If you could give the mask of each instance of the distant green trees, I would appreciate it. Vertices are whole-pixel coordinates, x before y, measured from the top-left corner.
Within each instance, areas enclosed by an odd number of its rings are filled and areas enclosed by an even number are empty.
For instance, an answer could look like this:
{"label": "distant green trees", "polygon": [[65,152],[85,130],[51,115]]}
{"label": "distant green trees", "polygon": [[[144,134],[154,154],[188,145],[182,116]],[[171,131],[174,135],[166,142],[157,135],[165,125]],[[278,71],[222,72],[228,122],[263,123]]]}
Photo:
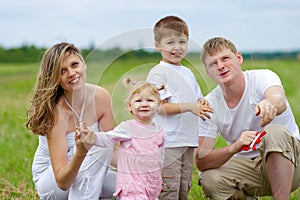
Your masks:
{"label": "distant green trees", "polygon": [[137,58],[141,59],[146,58],[152,58],[156,60],[160,59],[160,55],[158,52],[154,51],[148,51],[143,49],[131,50],[133,49],[123,50],[118,47],[117,47],[105,50],[97,49],[91,49],[87,50],[87,49],[82,50],[82,53],[85,57],[87,59],[90,61],[97,61],[105,59],[113,60],[115,59],[119,59],[124,60],[132,58]]}
{"label": "distant green trees", "polygon": [[[24,63],[29,63],[40,62],[43,55],[47,48],[41,48],[34,46],[27,46],[26,45],[16,48],[6,48],[0,47],[0,63]],[[102,60],[108,58],[126,59],[134,57],[143,58],[149,57],[153,57],[153,55],[156,59],[159,55],[156,51],[147,51],[143,49],[133,50],[123,50],[117,47],[105,50],[95,49],[81,49],[81,52],[86,59],[87,57],[89,61],[93,60],[97,61],[98,60]]]}
{"label": "distant green trees", "polygon": [[[81,50],[84,57],[90,60],[101,60],[107,58],[123,59],[136,58],[152,58],[156,60],[160,58],[160,54],[153,50],[141,49],[134,50],[128,49],[129,50],[124,50],[118,47],[113,48],[105,50],[97,49],[93,49],[91,46],[90,48]],[[0,47],[0,63],[22,63],[26,62],[27,63],[40,62],[42,56],[46,49],[47,48],[40,47],[23,45],[23,46],[16,48],[6,48]],[[300,54],[300,49],[299,51],[283,52],[243,52],[244,59],[296,59]],[[199,56],[199,52],[191,52],[191,54],[195,56]]]}
{"label": "distant green trees", "polygon": [[297,59],[297,57],[300,53],[300,51],[288,51],[290,52],[282,51],[277,51],[275,52],[254,52],[250,53],[248,52],[243,54],[244,59]]}
{"label": "distant green trees", "polygon": [[0,47],[0,62],[2,63],[13,62],[17,63],[24,62],[39,62],[40,58],[41,60],[42,55],[45,50],[45,48],[38,48],[34,46],[24,46],[26,45],[16,48],[12,48],[6,49],[2,47]]}

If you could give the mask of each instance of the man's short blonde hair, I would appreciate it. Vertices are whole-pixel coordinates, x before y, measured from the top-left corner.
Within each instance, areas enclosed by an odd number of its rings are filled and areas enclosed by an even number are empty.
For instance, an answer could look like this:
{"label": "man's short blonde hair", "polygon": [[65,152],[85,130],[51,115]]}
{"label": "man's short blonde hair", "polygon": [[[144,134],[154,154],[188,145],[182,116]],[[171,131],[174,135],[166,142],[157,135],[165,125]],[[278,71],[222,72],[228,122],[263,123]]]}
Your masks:
{"label": "man's short blonde hair", "polygon": [[214,37],[205,42],[205,44],[203,45],[200,57],[203,63],[207,55],[211,55],[210,56],[214,55],[218,52],[224,49],[228,49],[235,54],[237,53],[237,50],[235,46],[230,40],[220,37]]}

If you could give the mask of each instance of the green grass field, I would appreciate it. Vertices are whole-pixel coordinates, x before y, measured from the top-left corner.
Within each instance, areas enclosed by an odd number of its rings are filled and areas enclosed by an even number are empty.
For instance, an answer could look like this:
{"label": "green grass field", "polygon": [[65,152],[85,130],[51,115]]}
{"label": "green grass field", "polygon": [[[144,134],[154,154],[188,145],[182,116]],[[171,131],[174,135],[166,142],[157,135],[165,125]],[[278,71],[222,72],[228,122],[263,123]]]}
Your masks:
{"label": "green grass field", "polygon": [[[28,132],[23,125],[26,118],[26,109],[29,102],[31,89],[33,88],[39,64],[33,63],[31,64],[0,64],[0,86],[1,90],[0,99],[0,153],[1,157],[0,162],[0,199],[38,199],[34,186],[31,180],[31,164],[34,152],[38,144],[38,137]],[[103,61],[103,63],[90,62],[87,56],[88,72],[88,82],[98,84],[108,89],[112,96],[114,108],[114,114],[116,123],[129,118],[129,115],[125,109],[124,104],[124,100],[126,96],[126,90],[122,84],[122,80],[126,75],[136,80],[141,80],[145,79],[147,71],[157,62],[152,59],[145,59],[117,60],[113,62],[107,61]],[[293,60],[250,60],[244,62],[243,69],[268,68],[273,70],[278,73],[286,90],[286,94],[294,112],[297,123],[300,124],[300,94],[299,85],[297,77],[300,73],[299,61]],[[213,82],[206,77],[203,67],[198,58],[189,58],[184,62],[194,71],[204,95],[215,86]],[[194,171],[193,186],[190,193],[189,199],[194,200],[205,199],[201,189],[197,184],[198,179],[197,176],[198,173],[195,167]],[[300,195],[300,189],[291,195],[291,199],[299,199]],[[220,138],[219,146],[224,145],[223,141]],[[261,199],[271,199],[270,197],[260,198]]]}

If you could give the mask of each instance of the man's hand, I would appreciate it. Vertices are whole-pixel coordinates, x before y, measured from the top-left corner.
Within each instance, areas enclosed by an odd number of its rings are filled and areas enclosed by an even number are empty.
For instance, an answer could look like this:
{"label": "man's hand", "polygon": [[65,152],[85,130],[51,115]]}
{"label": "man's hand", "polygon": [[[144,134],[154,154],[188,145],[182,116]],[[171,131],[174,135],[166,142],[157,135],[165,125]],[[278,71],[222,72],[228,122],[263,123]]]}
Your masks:
{"label": "man's hand", "polygon": [[250,144],[253,140],[255,137],[257,132],[255,131],[244,131],[235,143],[231,144],[229,147],[230,152],[235,154],[236,153],[240,152],[244,146],[250,145]]}
{"label": "man's hand", "polygon": [[264,131],[262,132],[257,132],[255,137],[251,143],[252,144],[242,146],[241,149],[241,150],[248,151],[249,149],[256,150],[256,145],[261,142],[261,138],[267,133]]}
{"label": "man's hand", "polygon": [[268,99],[265,99],[260,102],[259,102],[255,108],[255,115],[260,117],[261,118],[260,122],[260,126],[262,127],[270,123],[274,118],[277,114],[277,110],[275,106],[273,105],[272,104]]}

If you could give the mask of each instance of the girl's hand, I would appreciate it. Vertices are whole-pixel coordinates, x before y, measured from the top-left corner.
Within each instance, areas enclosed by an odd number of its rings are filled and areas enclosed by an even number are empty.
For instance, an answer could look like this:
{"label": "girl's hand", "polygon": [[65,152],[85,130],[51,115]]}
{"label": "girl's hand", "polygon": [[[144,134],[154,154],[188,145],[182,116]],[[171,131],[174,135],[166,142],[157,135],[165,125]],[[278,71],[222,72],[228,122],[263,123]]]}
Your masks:
{"label": "girl's hand", "polygon": [[79,127],[76,128],[75,137],[77,149],[78,147],[80,148],[84,147],[87,150],[89,150],[94,144],[96,140],[96,135],[89,127],[88,128],[84,122],[81,122]]}

